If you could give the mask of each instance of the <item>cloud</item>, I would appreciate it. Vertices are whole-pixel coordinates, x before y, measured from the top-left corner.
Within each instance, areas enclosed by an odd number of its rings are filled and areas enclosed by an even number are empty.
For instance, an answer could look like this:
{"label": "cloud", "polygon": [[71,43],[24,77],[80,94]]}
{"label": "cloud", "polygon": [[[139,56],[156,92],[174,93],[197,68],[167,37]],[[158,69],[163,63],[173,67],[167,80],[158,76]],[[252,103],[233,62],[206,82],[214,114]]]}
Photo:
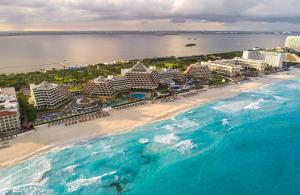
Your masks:
{"label": "cloud", "polygon": [[149,21],[166,20],[174,24],[193,22],[204,23],[214,22],[221,23],[261,22],[272,23],[286,23],[300,25],[300,14],[299,10],[300,4],[300,0],[287,0],[283,2],[282,0],[108,0],[15,0],[0,0],[0,24],[5,24],[18,26],[22,24],[24,26],[34,24],[58,24],[62,23],[69,24],[89,24],[102,23],[106,21],[118,22],[121,21],[140,21],[137,23],[145,25]]}

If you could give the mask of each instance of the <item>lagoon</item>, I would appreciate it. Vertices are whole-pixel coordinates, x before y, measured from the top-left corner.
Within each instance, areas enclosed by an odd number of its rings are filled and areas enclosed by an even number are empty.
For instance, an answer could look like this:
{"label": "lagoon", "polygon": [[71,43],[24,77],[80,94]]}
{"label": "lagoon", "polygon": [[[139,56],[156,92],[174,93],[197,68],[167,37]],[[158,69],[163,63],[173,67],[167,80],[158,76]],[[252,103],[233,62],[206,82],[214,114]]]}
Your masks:
{"label": "lagoon", "polygon": [[[168,56],[186,56],[225,52],[249,49],[256,47],[270,48],[280,46],[284,46],[285,39],[287,35],[283,34],[265,33],[229,33],[224,32],[220,33],[214,32],[158,32],[105,32],[96,32],[94,33],[18,33],[12,35],[8,33],[0,33],[0,73],[12,73],[36,71],[43,69],[62,68],[61,64],[74,65],[80,65],[101,63],[132,59],[138,59],[151,57]],[[197,44],[193,47],[186,47],[187,44]]]}

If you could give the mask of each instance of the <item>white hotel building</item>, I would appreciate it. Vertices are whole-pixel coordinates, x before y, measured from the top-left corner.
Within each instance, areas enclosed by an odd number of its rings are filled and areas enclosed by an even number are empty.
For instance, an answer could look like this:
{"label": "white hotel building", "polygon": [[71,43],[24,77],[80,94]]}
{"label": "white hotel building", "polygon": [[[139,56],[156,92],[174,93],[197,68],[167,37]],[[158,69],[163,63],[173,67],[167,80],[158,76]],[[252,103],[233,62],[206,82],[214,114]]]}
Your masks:
{"label": "white hotel building", "polygon": [[17,100],[16,93],[14,88],[0,88],[0,135],[9,133],[20,130],[21,128],[20,116],[19,107]]}
{"label": "white hotel building", "polygon": [[130,90],[131,86],[130,82],[129,81],[126,77],[115,77],[110,75],[106,78],[105,78],[101,76],[93,80],[92,80],[85,86],[84,91],[86,95],[91,96],[113,96],[118,94],[122,92]]}
{"label": "white hotel building", "polygon": [[40,85],[30,84],[30,89],[31,97],[33,98],[34,106],[35,107],[39,109],[42,108],[55,109],[61,106],[66,103],[66,101],[72,97],[72,94],[64,87],[60,85],[46,82],[47,81],[43,81]]}
{"label": "white hotel building", "polygon": [[297,52],[300,52],[300,36],[288,36],[286,39],[285,46],[286,48],[294,50]]}
{"label": "white hotel building", "polygon": [[227,60],[233,64],[241,66],[244,70],[256,70],[260,72],[264,72],[266,68],[267,69],[270,65],[267,62],[260,60],[245,59],[241,58],[235,58],[231,60]]}
{"label": "white hotel building", "polygon": [[271,66],[275,68],[281,68],[283,67],[283,63],[286,58],[286,53],[273,51],[259,50],[247,50],[249,51],[244,51],[243,54],[242,58],[245,59],[260,60],[266,62]]}
{"label": "white hotel building", "polygon": [[223,74],[230,77],[234,77],[242,75],[242,71],[243,67],[239,65],[235,65],[232,60],[228,60],[224,59],[223,60],[209,61],[205,62],[201,62],[202,65],[208,66],[208,67],[210,71],[218,73]]}

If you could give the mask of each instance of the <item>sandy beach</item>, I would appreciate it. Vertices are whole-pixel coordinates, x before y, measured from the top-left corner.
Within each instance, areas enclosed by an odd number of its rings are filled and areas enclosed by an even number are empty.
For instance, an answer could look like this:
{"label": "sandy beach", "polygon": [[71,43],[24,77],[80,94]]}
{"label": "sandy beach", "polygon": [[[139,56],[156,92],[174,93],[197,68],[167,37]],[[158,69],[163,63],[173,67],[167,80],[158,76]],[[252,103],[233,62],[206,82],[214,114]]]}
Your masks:
{"label": "sandy beach", "polygon": [[257,78],[251,80],[240,84],[229,85],[221,88],[213,88],[196,95],[184,98],[179,98],[174,102],[160,103],[160,102],[147,104],[142,106],[127,108],[128,109],[110,111],[111,117],[103,118],[81,123],[67,127],[63,125],[48,127],[47,125],[39,127],[34,131],[23,134],[12,140],[8,140],[10,146],[0,149],[0,167],[5,167],[13,165],[20,162],[25,159],[44,151],[57,147],[94,138],[101,136],[119,133],[123,133],[138,126],[171,117],[195,106],[222,99],[231,97],[243,92],[256,89],[282,80],[289,79],[300,76],[300,69],[295,68],[285,72],[280,72],[275,74]]}

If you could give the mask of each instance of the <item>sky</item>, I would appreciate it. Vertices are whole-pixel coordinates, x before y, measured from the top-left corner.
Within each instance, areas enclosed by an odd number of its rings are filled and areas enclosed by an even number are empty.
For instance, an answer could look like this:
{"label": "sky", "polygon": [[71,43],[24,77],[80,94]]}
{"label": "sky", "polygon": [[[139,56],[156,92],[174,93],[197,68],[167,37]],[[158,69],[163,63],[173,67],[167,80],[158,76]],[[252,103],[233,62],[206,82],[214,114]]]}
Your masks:
{"label": "sky", "polygon": [[0,31],[25,31],[36,30],[40,31],[63,30],[104,30],[102,31],[111,30],[220,30],[287,31],[300,31],[300,0],[0,0]]}

